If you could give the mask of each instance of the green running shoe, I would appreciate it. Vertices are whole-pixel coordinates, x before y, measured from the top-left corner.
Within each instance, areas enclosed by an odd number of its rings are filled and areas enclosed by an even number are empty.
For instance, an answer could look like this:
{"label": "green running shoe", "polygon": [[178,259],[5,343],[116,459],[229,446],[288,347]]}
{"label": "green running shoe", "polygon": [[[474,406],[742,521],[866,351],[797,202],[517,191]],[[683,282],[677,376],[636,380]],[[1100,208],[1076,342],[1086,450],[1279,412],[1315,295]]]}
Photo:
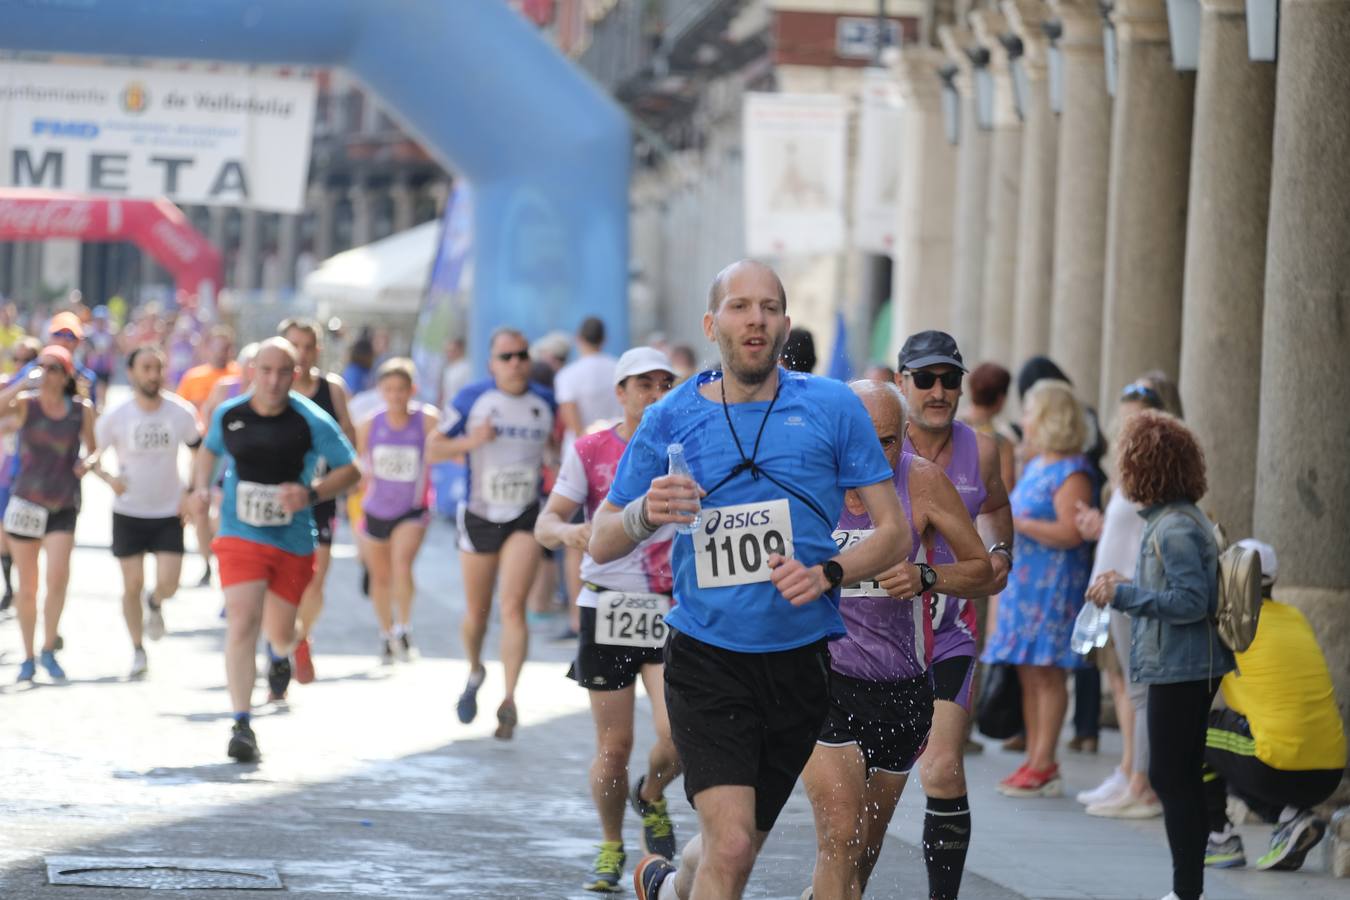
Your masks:
{"label": "green running shoe", "polygon": [[599,853],[596,858],[590,878],[584,886],[586,890],[597,892],[619,892],[626,858],[622,843],[616,842],[603,842],[598,845]]}
{"label": "green running shoe", "polygon": [[1225,841],[1217,842],[1211,838],[1207,843],[1204,866],[1214,868],[1232,868],[1246,866],[1246,860],[1242,841],[1240,835],[1233,833]]}
{"label": "green running shoe", "polygon": [[645,801],[640,797],[645,780],[644,776],[639,778],[629,794],[632,807],[641,818],[643,826],[641,846],[644,854],[655,854],[673,861],[677,849],[673,823],[668,813],[667,802],[664,797],[651,802]]}
{"label": "green running shoe", "polygon": [[1300,869],[1308,852],[1321,841],[1327,828],[1326,823],[1308,811],[1303,811],[1292,820],[1276,830],[1272,837],[1270,848],[1256,863],[1258,870],[1275,870],[1290,871]]}

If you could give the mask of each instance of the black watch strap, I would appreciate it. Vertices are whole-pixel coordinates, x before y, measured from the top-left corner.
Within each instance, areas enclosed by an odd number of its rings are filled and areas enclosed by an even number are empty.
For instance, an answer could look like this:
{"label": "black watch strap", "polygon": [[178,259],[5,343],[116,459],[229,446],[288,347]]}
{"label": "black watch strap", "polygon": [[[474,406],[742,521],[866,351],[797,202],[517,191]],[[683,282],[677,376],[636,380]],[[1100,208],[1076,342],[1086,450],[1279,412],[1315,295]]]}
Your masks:
{"label": "black watch strap", "polygon": [[320,502],[320,495],[317,489],[312,485],[308,487],[308,493],[309,505],[312,506]]}
{"label": "black watch strap", "polygon": [[921,562],[917,564],[920,575],[921,583],[923,591],[929,591],[936,585],[938,578],[935,569],[926,563]]}
{"label": "black watch strap", "polygon": [[836,589],[842,584],[844,577],[844,572],[841,565],[835,560],[831,559],[821,563],[823,572],[829,584],[831,590]]}

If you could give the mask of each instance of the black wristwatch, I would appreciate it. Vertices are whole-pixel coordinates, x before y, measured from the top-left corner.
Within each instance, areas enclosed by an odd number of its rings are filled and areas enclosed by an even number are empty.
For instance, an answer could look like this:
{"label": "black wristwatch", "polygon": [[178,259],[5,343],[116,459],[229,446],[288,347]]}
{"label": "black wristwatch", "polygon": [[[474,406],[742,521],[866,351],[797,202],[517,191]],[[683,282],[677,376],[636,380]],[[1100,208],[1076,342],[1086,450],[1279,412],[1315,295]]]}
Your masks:
{"label": "black wristwatch", "polygon": [[831,590],[837,589],[842,583],[844,578],[844,572],[842,567],[834,558],[821,563],[822,570]]}
{"label": "black wristwatch", "polygon": [[320,500],[320,495],[317,489],[312,485],[308,487],[308,500],[310,506],[316,505]]}
{"label": "black wristwatch", "polygon": [[931,566],[926,563],[921,562],[916,564],[919,571],[922,588],[922,592],[928,592],[935,586],[938,580],[938,576],[935,570]]}

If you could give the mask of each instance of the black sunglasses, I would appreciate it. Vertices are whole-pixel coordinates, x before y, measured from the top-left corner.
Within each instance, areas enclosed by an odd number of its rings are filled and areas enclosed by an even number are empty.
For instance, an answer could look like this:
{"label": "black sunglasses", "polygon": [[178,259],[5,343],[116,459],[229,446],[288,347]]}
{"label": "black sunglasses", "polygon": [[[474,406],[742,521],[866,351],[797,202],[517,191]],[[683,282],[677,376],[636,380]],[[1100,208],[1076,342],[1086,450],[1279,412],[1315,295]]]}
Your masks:
{"label": "black sunglasses", "polygon": [[1161,409],[1163,405],[1161,397],[1157,391],[1145,384],[1139,383],[1132,383],[1123,390],[1120,401],[1134,401],[1141,402],[1153,409]]}
{"label": "black sunglasses", "polygon": [[917,388],[924,390],[931,389],[938,380],[945,390],[957,390],[961,385],[964,373],[959,370],[948,371],[940,374],[929,370],[919,369],[921,370],[906,370]]}
{"label": "black sunglasses", "polygon": [[501,353],[496,354],[496,358],[503,362],[508,362],[514,359],[516,360],[525,361],[529,359],[529,354],[528,350],[517,351]]}

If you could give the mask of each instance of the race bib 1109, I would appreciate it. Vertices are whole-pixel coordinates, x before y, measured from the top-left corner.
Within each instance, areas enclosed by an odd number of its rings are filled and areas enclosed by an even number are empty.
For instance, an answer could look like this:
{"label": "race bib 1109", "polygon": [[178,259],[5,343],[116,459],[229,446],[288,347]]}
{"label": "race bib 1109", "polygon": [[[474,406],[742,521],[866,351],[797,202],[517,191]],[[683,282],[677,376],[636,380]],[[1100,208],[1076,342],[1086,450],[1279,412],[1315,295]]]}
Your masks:
{"label": "race bib 1109", "polygon": [[791,559],[793,552],[793,537],[789,501],[778,500],[703,509],[699,531],[693,535],[697,580],[699,587],[712,588],[770,581],[769,556],[775,553]]}

